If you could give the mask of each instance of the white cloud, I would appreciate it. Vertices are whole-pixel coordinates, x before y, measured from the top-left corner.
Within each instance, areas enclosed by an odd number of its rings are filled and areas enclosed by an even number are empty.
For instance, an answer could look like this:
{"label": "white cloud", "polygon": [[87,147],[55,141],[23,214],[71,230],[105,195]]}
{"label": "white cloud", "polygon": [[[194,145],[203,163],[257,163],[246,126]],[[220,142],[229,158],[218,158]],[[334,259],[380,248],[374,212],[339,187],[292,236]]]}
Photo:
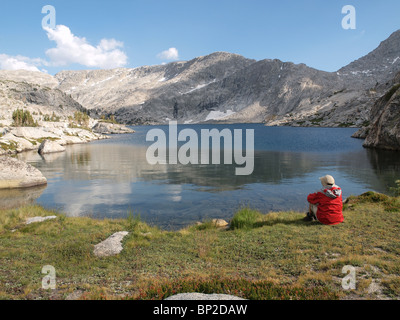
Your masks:
{"label": "white cloud", "polygon": [[175,48],[171,48],[169,49],[164,51],[157,55],[158,58],[164,60],[178,60],[179,58],[179,53],[177,49]]}
{"label": "white cloud", "polygon": [[99,68],[103,68],[107,69],[121,67],[126,65],[128,60],[126,54],[118,48],[123,48],[123,43],[114,39],[102,39],[97,47],[89,44],[86,38],[81,38],[74,35],[69,28],[63,25],[59,25],[54,29],[48,28],[44,28],[47,33],[49,40],[56,42],[56,47],[46,51],[46,55],[50,58],[50,64],[53,66],[65,66],[69,64],[76,63],[88,67]]}
{"label": "white cloud", "polygon": [[99,47],[106,51],[109,51],[114,49],[118,47],[122,47],[121,48],[125,45],[123,43],[114,39],[102,39],[100,42]]}
{"label": "white cloud", "polygon": [[102,39],[97,46],[90,45],[85,38],[81,38],[74,35],[69,28],[63,25],[59,25],[54,29],[48,28],[44,28],[50,41],[54,41],[57,46],[46,51],[49,61],[38,58],[33,59],[28,57],[20,56],[12,56],[5,54],[0,54],[0,69],[9,70],[23,70],[47,72],[43,67],[50,67],[67,66],[76,63],[87,67],[108,69],[122,67],[126,65],[128,60],[127,56],[121,49],[124,45],[123,43],[114,39]]}
{"label": "white cloud", "polygon": [[0,69],[5,70],[18,70],[39,71],[43,71],[47,72],[44,70],[39,70],[38,66],[39,67],[42,65],[46,65],[47,63],[41,59],[33,59],[26,57],[18,55],[19,56],[10,56],[6,54],[0,54]]}

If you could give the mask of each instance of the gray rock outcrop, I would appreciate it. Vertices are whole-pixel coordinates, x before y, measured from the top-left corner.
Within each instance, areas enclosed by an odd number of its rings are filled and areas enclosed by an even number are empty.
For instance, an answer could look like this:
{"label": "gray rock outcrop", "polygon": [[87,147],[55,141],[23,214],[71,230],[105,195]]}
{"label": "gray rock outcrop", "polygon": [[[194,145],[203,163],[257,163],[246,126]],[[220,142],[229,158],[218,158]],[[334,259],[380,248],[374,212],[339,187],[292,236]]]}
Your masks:
{"label": "gray rock outcrop", "polygon": [[73,144],[78,144],[90,142],[96,140],[107,139],[107,136],[94,133],[82,128],[69,128],[64,122],[50,123],[45,122],[42,127],[33,127],[5,128],[7,133],[0,137],[0,155],[5,154],[13,154],[33,150],[38,150],[44,140],[52,140],[62,146]]}
{"label": "gray rock outcrop", "polygon": [[57,219],[57,216],[47,216],[45,217],[36,217],[28,218],[26,221],[26,225],[28,225],[30,224],[43,222],[49,220]]}
{"label": "gray rock outcrop", "polygon": [[30,165],[16,159],[8,157],[0,157],[0,189],[4,189],[25,188],[47,184],[47,180],[39,170]]}
{"label": "gray rock outcrop", "polygon": [[46,73],[34,71],[20,70],[0,70],[0,81],[10,81],[22,83],[27,83],[36,85],[51,89],[56,88],[59,84],[57,80],[52,76]]}
{"label": "gray rock outcrop", "polygon": [[120,253],[123,249],[121,242],[129,233],[130,232],[122,231],[124,232],[119,232],[115,233],[104,241],[96,245],[93,252],[95,256],[100,257],[106,257],[116,255]]}
{"label": "gray rock outcrop", "polygon": [[[56,78],[42,73],[22,70],[12,71],[0,70],[0,155],[13,154],[33,150],[38,150],[39,146],[44,139],[56,140],[61,145],[87,142],[104,138],[104,136],[85,130],[94,124],[94,120],[84,116],[85,109],[69,95],[58,89],[59,84]],[[17,110],[28,112],[32,118],[31,127],[15,127],[13,113]],[[27,125],[19,123],[17,125]]]}
{"label": "gray rock outcrop", "polygon": [[38,153],[42,155],[45,154],[54,153],[63,152],[67,149],[56,142],[49,140],[44,140],[39,147],[38,152]]}
{"label": "gray rock outcrop", "polygon": [[76,111],[85,112],[85,109],[69,95],[58,89],[58,81],[54,77],[38,72],[25,71],[21,70],[17,71],[12,71],[0,70],[0,119],[11,119],[13,112],[17,109],[22,109],[27,110],[32,114],[35,121],[44,121],[42,120],[53,121],[59,118],[67,121],[69,117],[73,117]]}
{"label": "gray rock outcrop", "polygon": [[111,123],[103,122],[98,122],[92,129],[93,132],[100,134],[124,134],[135,133],[135,131],[123,125]]}
{"label": "gray rock outcrop", "polygon": [[364,127],[360,129],[352,135],[353,138],[360,139],[365,139],[367,136],[369,132],[370,128],[368,127]]}
{"label": "gray rock outcrop", "polygon": [[372,109],[372,118],[371,125],[367,128],[367,132],[364,144],[365,147],[376,148],[391,150],[396,150],[400,151],[400,72],[395,79],[395,83],[391,89],[375,103]]}

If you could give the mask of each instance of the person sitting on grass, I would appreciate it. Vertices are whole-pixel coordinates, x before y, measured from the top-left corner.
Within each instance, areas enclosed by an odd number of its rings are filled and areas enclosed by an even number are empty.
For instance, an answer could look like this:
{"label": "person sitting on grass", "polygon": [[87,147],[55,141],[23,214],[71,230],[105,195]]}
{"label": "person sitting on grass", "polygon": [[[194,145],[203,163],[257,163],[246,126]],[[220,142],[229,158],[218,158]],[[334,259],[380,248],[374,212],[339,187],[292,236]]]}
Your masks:
{"label": "person sitting on grass", "polygon": [[328,225],[336,225],[342,223],[344,219],[342,211],[343,207],[342,192],[341,188],[335,185],[335,181],[333,177],[329,175],[320,178],[323,189],[315,193],[310,194],[307,199],[309,203],[309,211],[304,219],[306,221],[312,221],[316,220],[323,224]]}

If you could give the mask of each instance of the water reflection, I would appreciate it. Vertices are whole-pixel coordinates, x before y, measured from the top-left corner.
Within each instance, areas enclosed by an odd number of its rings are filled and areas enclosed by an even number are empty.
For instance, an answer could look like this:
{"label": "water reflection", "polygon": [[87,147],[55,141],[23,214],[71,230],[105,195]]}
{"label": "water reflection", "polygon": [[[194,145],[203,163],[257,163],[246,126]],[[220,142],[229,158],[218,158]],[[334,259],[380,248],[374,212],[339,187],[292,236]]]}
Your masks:
{"label": "water reflection", "polygon": [[0,190],[0,205],[1,209],[9,209],[34,204],[37,199],[42,195],[47,186],[41,186],[37,187],[24,189]]}
{"label": "water reflection", "polygon": [[[320,188],[318,177],[329,173],[335,176],[339,185],[343,188],[345,197],[371,190],[386,192],[400,176],[400,161],[397,153],[362,149],[360,141],[349,140],[349,132],[335,131],[336,137],[345,141],[346,149],[340,150],[340,143],[337,143],[335,152],[300,151],[302,146],[296,145],[297,152],[281,150],[260,150],[255,152],[255,160],[254,173],[250,176],[235,176],[236,165],[149,165],[146,159],[147,146],[133,139],[142,138],[146,130],[136,129],[138,134],[118,137],[112,140],[68,147],[66,152],[42,157],[35,152],[22,154],[18,157],[40,169],[48,180],[48,185],[37,201],[44,206],[59,209],[72,216],[90,215],[96,217],[126,217],[129,210],[140,214],[145,220],[167,228],[175,229],[205,218],[221,218],[230,219],[233,212],[243,205],[249,205],[264,212],[280,210],[306,210],[305,200],[308,193]],[[11,197],[0,193],[0,197],[7,199]],[[306,131],[311,138],[315,132]]]}
{"label": "water reflection", "polygon": [[[41,156],[35,153],[26,153],[20,156],[22,160],[32,164],[44,173],[48,179],[56,179],[61,177],[65,181],[88,181],[99,180],[111,183],[130,183],[147,181],[151,182],[158,181],[163,184],[180,185],[184,184],[199,187],[198,191],[217,192],[241,189],[247,185],[256,183],[279,184],[286,180],[304,177],[313,172],[328,168],[340,168],[343,172],[357,180],[369,184],[375,189],[383,189],[382,181],[391,176],[396,169],[394,167],[388,174],[387,170],[394,162],[386,157],[386,163],[381,163],[382,171],[379,167],[376,151],[363,149],[356,152],[335,154],[331,153],[312,153],[261,151],[256,151],[254,160],[255,166],[253,174],[248,176],[235,176],[236,165],[149,165],[146,159],[146,147],[140,146],[108,145],[104,153],[104,145],[81,145],[70,147],[66,153]],[[360,175],[360,170],[369,171],[375,168],[381,176],[383,171],[387,176],[380,179],[375,174],[368,177],[364,173]]]}
{"label": "water reflection", "polygon": [[383,192],[387,191],[391,188],[396,186],[395,181],[400,179],[400,152],[395,152],[384,150],[367,149],[367,154],[369,161],[375,173],[375,177],[379,180],[380,188]]}

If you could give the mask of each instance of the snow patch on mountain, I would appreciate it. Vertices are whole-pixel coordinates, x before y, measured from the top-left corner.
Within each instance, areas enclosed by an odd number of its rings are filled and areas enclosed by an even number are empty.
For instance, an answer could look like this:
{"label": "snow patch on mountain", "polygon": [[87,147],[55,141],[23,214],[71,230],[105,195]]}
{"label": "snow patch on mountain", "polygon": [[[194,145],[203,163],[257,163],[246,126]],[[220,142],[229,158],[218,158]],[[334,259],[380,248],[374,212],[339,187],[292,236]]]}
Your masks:
{"label": "snow patch on mountain", "polygon": [[234,115],[236,112],[231,111],[233,110],[227,110],[226,112],[216,111],[211,111],[208,115],[205,120],[207,121],[216,120],[221,120],[230,116]]}

